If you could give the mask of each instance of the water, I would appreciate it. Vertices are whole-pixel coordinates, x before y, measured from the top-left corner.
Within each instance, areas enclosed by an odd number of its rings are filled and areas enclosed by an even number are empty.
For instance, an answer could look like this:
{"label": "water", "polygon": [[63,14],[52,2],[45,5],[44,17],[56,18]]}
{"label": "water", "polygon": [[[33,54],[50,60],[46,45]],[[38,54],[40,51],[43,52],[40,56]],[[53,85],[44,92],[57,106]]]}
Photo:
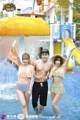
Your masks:
{"label": "water", "polygon": [[[17,75],[17,71],[16,67],[12,64],[11,64],[8,62],[7,61],[5,62],[0,61],[0,115],[1,117],[2,113],[6,114],[9,119],[9,120],[13,120],[15,119],[19,120],[17,118],[17,115],[21,113],[22,113],[21,108],[21,106],[17,98],[16,93],[16,87]],[[63,83],[65,87],[65,91],[66,91],[65,93],[59,102],[59,108],[62,112],[62,116],[61,116],[60,120],[80,120],[80,114],[79,116],[80,110],[80,73],[79,75],[80,71],[80,67],[78,66],[76,66],[73,73],[66,73]],[[52,120],[54,119],[50,117],[54,114],[52,109],[51,102],[51,97],[49,93],[48,95],[48,102],[46,107],[45,108],[43,112],[44,116],[45,117],[34,118],[34,120],[38,120],[36,119],[43,120],[48,120],[48,119]],[[32,102],[31,99],[33,98],[30,98],[29,114],[32,115],[34,115],[34,111],[31,103]],[[51,81],[50,79],[49,82],[49,86],[50,88]],[[15,116],[16,118],[14,118],[14,114]],[[33,120],[32,118],[31,120]]]}
{"label": "water", "polygon": [[9,100],[14,99],[14,96],[16,99],[15,95],[15,91],[14,87],[15,89],[15,84],[17,80],[17,69],[14,64],[11,64],[7,61],[3,62],[5,61],[0,61],[0,99],[5,100],[6,99],[7,100],[11,99]]}

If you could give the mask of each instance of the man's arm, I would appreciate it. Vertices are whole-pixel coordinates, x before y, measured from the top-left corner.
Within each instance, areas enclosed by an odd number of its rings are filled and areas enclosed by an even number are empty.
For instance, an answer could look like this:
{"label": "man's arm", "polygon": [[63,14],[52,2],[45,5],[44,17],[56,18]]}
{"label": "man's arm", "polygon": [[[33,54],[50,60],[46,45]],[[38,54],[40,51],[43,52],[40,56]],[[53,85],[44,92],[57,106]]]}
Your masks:
{"label": "man's arm", "polygon": [[31,74],[32,72],[32,77],[30,81],[30,86],[28,92],[29,96],[31,94],[34,81],[34,73],[35,75],[34,67],[32,65]]}
{"label": "man's arm", "polygon": [[46,76],[43,78],[46,80],[50,79],[49,78],[50,72],[53,66],[51,63],[50,66],[48,67],[50,67],[48,72]]}

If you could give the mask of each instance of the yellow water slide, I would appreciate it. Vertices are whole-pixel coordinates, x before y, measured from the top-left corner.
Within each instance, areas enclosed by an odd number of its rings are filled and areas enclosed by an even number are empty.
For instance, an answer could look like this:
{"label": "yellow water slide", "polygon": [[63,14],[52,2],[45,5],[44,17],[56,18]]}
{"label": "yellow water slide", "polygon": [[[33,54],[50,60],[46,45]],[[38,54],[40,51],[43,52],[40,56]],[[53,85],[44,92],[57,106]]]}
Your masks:
{"label": "yellow water slide", "polygon": [[[80,49],[79,51],[76,47],[73,52],[72,52],[78,64],[80,65]],[[75,46],[75,45],[72,39],[71,38],[65,39],[64,38],[62,39],[66,46],[67,47],[70,45]]]}

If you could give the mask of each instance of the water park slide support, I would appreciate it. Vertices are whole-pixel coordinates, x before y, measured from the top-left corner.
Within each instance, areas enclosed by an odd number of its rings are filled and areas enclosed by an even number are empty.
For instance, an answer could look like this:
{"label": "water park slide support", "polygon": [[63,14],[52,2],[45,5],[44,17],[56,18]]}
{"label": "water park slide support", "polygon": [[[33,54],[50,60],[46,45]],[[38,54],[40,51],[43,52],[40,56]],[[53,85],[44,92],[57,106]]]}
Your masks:
{"label": "water park slide support", "polygon": [[[78,64],[80,65],[80,49],[79,51],[76,47],[72,53],[74,56]],[[75,46],[75,45],[72,39],[71,38],[65,39],[64,38],[62,39],[66,47],[70,46],[68,45],[74,46]]]}

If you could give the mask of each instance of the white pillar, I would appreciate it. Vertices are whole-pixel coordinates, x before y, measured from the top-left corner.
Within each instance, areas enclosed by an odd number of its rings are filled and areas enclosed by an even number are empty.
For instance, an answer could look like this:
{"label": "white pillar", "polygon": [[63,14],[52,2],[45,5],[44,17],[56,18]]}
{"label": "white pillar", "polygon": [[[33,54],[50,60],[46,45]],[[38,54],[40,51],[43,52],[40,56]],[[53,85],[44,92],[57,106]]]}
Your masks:
{"label": "white pillar", "polygon": [[[61,8],[61,25],[64,25],[65,23],[65,19],[64,8]],[[64,53],[64,44],[62,40],[61,41],[61,55],[65,54]],[[65,37],[65,33],[64,32],[63,37]]]}
{"label": "white pillar", "polygon": [[53,24],[51,24],[50,27],[50,58],[53,56],[54,52],[54,46],[53,37],[52,32],[53,34]]}
{"label": "white pillar", "polygon": [[48,0],[44,0],[44,10],[46,10],[48,6]]}
{"label": "white pillar", "polygon": [[[48,0],[44,0],[44,11],[46,11],[49,6]],[[49,23],[49,19],[48,18],[49,15],[48,10],[45,15],[46,15],[44,19],[47,23]]]}
{"label": "white pillar", "polygon": [[72,9],[73,4],[73,0],[68,0],[70,1],[69,8],[69,23],[72,24],[73,22],[73,7]]}
{"label": "white pillar", "polygon": [[50,59],[54,54],[54,43],[51,37],[50,38]]}
{"label": "white pillar", "polygon": [[73,26],[72,33],[72,38],[75,39],[76,39],[76,24],[71,25]]}
{"label": "white pillar", "polygon": [[64,8],[61,8],[61,25],[65,24],[65,19]]}
{"label": "white pillar", "polygon": [[54,23],[54,14],[55,16],[54,12],[54,8],[53,8],[50,13],[50,57],[52,57],[54,53],[54,48],[53,35],[53,31],[54,27],[53,29]]}
{"label": "white pillar", "polygon": [[50,24],[53,23],[54,23],[54,16],[55,18],[54,8],[52,8],[50,14]]}

